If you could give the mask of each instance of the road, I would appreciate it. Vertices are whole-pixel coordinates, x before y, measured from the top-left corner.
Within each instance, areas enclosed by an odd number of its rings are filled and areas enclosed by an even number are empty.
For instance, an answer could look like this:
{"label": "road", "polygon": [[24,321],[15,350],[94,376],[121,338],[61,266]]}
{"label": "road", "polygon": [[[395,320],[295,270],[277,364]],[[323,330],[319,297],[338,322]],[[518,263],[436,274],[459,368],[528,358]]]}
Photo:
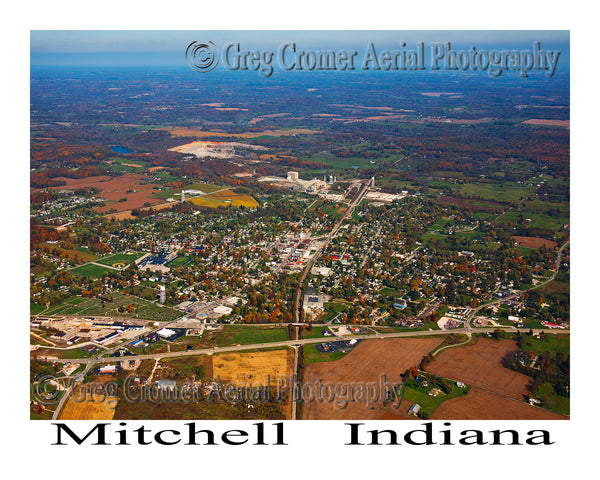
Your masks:
{"label": "road", "polygon": [[[333,340],[346,340],[355,339],[360,340],[394,338],[405,338],[424,336],[442,336],[457,333],[469,334],[476,333],[492,333],[498,328],[494,327],[474,328],[469,327],[449,330],[436,330],[414,331],[360,335],[346,335],[333,338],[313,338],[276,342],[218,347],[176,352],[160,353],[138,355],[123,357],[129,360],[140,360],[153,359],[151,360],[198,355],[211,355],[217,353],[232,352],[277,347],[287,347],[317,343],[322,343]],[[56,363],[66,363],[70,362],[91,365],[121,360],[120,356],[110,358],[57,359]],[[570,334],[570,330],[559,330],[548,328],[544,329],[533,329],[534,333],[542,332],[551,333]],[[501,328],[507,332],[529,332],[528,328],[505,327]]]}
{"label": "road", "polygon": [[[299,347],[295,346],[291,346],[294,350],[294,368],[293,372],[294,377],[294,381],[296,380],[298,373],[298,363]],[[291,395],[290,399],[291,401],[291,420],[296,420],[297,410],[297,400],[295,395]]]}
{"label": "road", "polygon": [[311,270],[315,262],[330,243],[331,239],[335,236],[346,219],[351,213],[356,205],[358,205],[368,190],[370,181],[364,181],[361,189],[354,200],[350,204],[340,219],[332,229],[305,267],[299,280],[299,285],[296,294],[295,306],[294,309],[296,322],[302,322],[302,294],[304,282],[308,274]]}

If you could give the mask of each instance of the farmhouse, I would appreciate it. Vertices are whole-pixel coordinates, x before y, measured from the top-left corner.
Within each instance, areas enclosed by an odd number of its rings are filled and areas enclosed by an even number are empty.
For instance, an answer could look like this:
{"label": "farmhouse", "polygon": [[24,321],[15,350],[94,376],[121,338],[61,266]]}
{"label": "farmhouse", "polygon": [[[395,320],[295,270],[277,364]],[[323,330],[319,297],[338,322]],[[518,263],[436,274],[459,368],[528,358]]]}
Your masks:
{"label": "farmhouse", "polygon": [[420,405],[415,403],[409,408],[408,413],[410,415],[417,415],[421,408],[421,406]]}

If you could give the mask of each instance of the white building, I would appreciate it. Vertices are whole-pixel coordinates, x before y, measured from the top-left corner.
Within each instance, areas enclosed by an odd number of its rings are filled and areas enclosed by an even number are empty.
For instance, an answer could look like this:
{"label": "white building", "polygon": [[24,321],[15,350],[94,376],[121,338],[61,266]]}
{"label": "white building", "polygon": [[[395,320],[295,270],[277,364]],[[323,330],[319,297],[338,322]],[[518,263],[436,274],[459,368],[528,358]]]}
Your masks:
{"label": "white building", "polygon": [[160,286],[159,289],[159,301],[162,305],[163,304],[166,302],[166,291],[165,286]]}
{"label": "white building", "polygon": [[177,333],[173,330],[166,328],[162,328],[161,330],[157,331],[157,335],[162,336],[160,337],[165,338],[167,339],[171,337]]}
{"label": "white building", "polygon": [[287,180],[292,181],[297,181],[299,177],[298,172],[294,171],[289,171],[287,174]]}
{"label": "white building", "polygon": [[215,308],[214,308],[213,312],[219,315],[227,315],[231,313],[232,312],[232,308],[224,306],[225,305],[221,305]]}

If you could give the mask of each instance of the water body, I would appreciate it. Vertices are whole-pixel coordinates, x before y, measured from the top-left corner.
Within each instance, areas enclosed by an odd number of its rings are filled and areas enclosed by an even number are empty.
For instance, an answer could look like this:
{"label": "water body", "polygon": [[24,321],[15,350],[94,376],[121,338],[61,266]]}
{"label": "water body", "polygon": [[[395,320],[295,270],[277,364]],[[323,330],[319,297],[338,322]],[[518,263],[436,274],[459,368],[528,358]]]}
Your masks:
{"label": "water body", "polygon": [[112,146],[111,149],[113,152],[121,154],[132,154],[135,153],[131,151],[122,146]]}

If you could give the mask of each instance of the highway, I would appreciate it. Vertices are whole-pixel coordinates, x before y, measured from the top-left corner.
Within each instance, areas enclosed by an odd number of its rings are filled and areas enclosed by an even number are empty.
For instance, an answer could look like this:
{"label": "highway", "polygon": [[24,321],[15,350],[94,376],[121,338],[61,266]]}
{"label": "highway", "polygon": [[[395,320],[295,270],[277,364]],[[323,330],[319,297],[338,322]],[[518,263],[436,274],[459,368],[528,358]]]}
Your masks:
{"label": "highway", "polygon": [[[108,363],[112,361],[131,360],[162,359],[206,354],[211,355],[216,353],[233,352],[265,348],[282,347],[289,347],[310,344],[324,343],[330,341],[355,339],[360,340],[394,338],[405,338],[425,336],[442,336],[454,333],[461,333],[469,335],[475,333],[493,333],[498,327],[493,327],[476,328],[468,327],[449,330],[437,330],[413,331],[359,335],[351,335],[323,338],[313,338],[276,342],[206,348],[186,351],[158,353],[122,357],[69,359],[57,359],[56,363],[78,363],[90,366],[101,363]],[[534,334],[540,332],[558,334],[569,334],[570,330],[547,329],[533,329]],[[528,332],[528,328],[502,327],[504,331],[513,333],[519,331],[523,333]]]}

